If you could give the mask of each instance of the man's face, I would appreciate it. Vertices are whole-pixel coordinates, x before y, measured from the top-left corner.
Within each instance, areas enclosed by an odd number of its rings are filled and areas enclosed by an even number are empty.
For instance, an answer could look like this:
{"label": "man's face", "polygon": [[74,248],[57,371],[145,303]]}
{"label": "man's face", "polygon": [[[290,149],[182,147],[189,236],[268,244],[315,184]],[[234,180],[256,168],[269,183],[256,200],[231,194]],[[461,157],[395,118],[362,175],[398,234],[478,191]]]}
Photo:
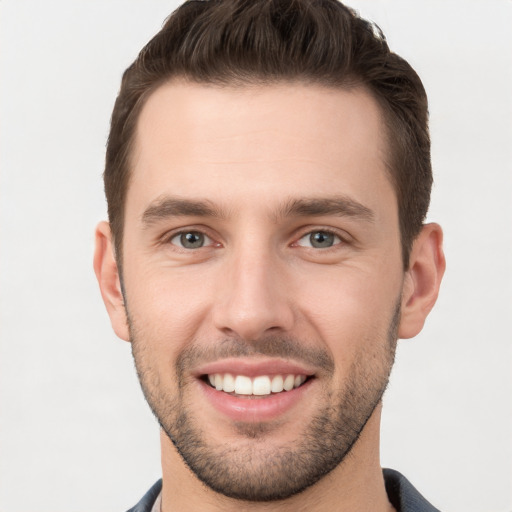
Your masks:
{"label": "man's face", "polygon": [[161,86],[151,95],[140,116],[132,162],[132,174],[127,196],[123,246],[123,279],[133,353],[145,395],[166,433],[195,474],[217,492],[242,499],[267,500],[287,497],[311,485],[338,465],[350,450],[380,401],[392,367],[403,282],[403,274],[396,198],[386,170],[385,131],[377,103],[364,90],[345,91],[302,85],[225,88],[177,82]]}

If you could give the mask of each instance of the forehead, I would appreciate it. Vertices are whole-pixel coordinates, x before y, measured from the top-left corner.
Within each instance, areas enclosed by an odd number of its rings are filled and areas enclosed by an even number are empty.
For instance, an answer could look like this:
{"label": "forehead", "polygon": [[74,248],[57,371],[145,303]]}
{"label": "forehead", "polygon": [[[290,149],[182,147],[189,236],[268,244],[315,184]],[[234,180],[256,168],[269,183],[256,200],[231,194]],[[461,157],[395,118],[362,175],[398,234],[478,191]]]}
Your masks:
{"label": "forehead", "polygon": [[386,139],[381,110],[374,98],[362,88],[349,90],[297,83],[270,85],[225,87],[177,81],[164,84],[151,94],[141,112],[137,126],[127,201],[127,214],[131,204],[143,209],[144,203],[155,199],[155,194],[194,195],[233,204],[246,193],[263,196],[268,202],[274,197],[305,195],[349,194],[362,201],[382,192],[382,187],[391,188],[391,201],[395,202],[386,165]]}

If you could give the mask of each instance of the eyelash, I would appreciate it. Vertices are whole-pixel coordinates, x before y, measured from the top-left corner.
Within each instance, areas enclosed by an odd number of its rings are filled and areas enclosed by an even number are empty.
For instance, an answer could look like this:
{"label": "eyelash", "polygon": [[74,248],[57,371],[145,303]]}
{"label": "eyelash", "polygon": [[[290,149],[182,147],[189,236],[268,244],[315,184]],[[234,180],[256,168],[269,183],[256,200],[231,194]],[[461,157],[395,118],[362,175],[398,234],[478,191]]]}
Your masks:
{"label": "eyelash", "polygon": [[[304,247],[308,249],[313,249],[327,251],[330,249],[334,249],[340,245],[344,245],[349,243],[347,235],[343,235],[339,232],[330,228],[315,227],[317,228],[311,229],[310,228],[306,231],[302,231],[302,233],[291,245],[294,247]],[[301,245],[300,246],[299,242],[309,236],[310,237],[316,233],[321,233],[331,235],[336,239],[332,245],[327,247],[317,247]]]}
{"label": "eyelash", "polygon": [[[294,241],[289,245],[292,247],[303,247],[309,249],[313,249],[325,251],[334,249],[338,246],[350,243],[347,235],[343,235],[337,231],[330,228],[317,227],[315,228],[301,231],[300,237],[294,237]],[[166,234],[161,243],[170,244],[183,251],[191,251],[195,249],[202,249],[214,246],[222,247],[221,243],[215,241],[215,238],[208,233],[203,227],[192,227],[188,229],[183,229]],[[196,233],[205,237],[209,242],[197,248],[187,248],[172,242],[172,241],[178,237],[192,233]],[[309,236],[310,237],[316,233],[322,233],[333,236],[336,239],[332,245],[327,247],[317,247],[299,244],[300,241]]]}
{"label": "eyelash", "polygon": [[195,233],[203,236],[210,241],[202,246],[196,249],[203,248],[213,246],[221,246],[220,242],[216,242],[214,237],[209,234],[207,230],[203,227],[193,227],[186,229],[181,229],[177,231],[173,231],[165,234],[162,238],[162,244],[169,244],[174,246],[180,250],[187,251],[193,250],[192,248],[188,248],[184,247],[172,242],[176,238],[185,235]]}

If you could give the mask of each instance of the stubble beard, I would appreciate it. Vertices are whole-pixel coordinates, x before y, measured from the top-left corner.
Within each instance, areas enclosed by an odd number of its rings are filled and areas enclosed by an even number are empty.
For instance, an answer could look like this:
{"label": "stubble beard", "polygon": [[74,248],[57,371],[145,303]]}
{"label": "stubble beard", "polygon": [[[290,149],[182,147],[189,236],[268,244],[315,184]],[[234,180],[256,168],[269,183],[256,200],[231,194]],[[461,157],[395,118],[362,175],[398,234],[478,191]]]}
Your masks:
{"label": "stubble beard", "polygon": [[[208,441],[203,428],[215,429],[215,425],[201,427],[194,417],[194,404],[187,401],[186,371],[194,362],[204,357],[200,349],[193,346],[185,348],[175,363],[177,392],[173,395],[160,386],[160,377],[151,364],[150,348],[130,318],[129,323],[134,361],[144,395],[160,425],[192,472],[209,488],[227,497],[254,502],[267,502],[285,499],[299,493],[314,484],[344,461],[361,434],[367,422],[380,402],[387,386],[394,359],[400,315],[400,302],[397,302],[387,333],[376,343],[374,353],[360,350],[347,375],[343,390],[326,392],[322,406],[299,438],[291,444],[277,447],[268,441],[272,436],[273,425],[268,423],[239,423],[234,425],[234,431],[245,441],[238,444],[232,441],[214,444]],[[218,356],[266,355],[287,358],[291,349],[298,361],[306,359],[320,367],[334,370],[334,362],[329,354],[323,350],[306,351],[300,348],[300,344],[284,338],[268,338],[252,344],[235,340],[224,340],[217,352]]]}

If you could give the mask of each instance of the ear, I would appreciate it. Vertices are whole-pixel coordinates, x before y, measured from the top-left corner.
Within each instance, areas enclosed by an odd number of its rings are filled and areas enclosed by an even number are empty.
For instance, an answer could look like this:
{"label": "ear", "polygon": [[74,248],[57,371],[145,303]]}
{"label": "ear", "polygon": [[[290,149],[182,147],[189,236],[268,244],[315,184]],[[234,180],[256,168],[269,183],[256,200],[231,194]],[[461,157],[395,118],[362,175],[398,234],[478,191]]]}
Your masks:
{"label": "ear", "polygon": [[123,295],[121,289],[120,278],[113,245],[111,232],[109,224],[105,221],[99,223],[96,229],[95,236],[94,270],[98,281],[102,297],[104,302],[114,330],[117,336],[125,341],[129,341],[129,332],[126,312]]}
{"label": "ear", "polygon": [[411,338],[417,335],[422,329],[426,318],[436,302],[441,281],[445,270],[446,264],[442,246],[443,234],[441,227],[437,224],[433,223],[425,225],[413,244],[410,256],[409,268],[406,272],[402,294],[402,305],[401,318],[398,334],[399,338]]}

